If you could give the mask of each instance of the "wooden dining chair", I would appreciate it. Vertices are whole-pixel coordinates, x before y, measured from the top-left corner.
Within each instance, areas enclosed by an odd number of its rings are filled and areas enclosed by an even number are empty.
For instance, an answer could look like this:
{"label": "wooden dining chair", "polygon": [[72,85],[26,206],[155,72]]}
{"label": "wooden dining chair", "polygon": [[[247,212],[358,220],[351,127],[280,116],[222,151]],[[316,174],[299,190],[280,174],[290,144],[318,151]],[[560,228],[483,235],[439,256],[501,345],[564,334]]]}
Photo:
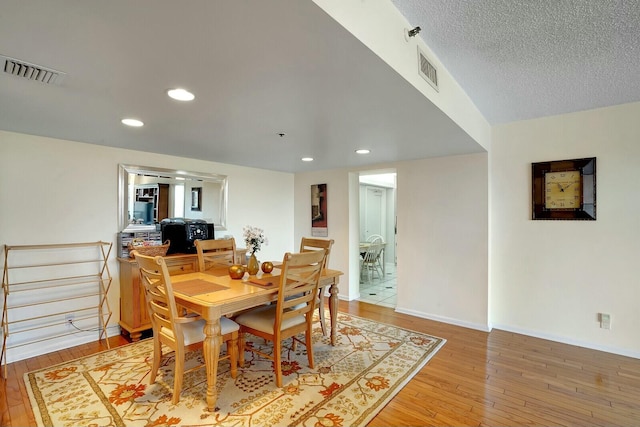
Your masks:
{"label": "wooden dining chair", "polygon": [[[205,338],[204,330],[205,320],[194,313],[179,312],[174,297],[171,279],[164,258],[160,256],[151,257],[140,254],[136,251],[131,251],[139,268],[141,281],[144,286],[146,302],[152,325],[154,350],[153,361],[150,378],[150,384],[154,383],[163,356],[162,349],[163,344],[172,349],[175,353],[174,386],[172,404],[178,403],[184,375],[204,366],[200,365],[184,371],[185,349],[194,344],[201,344]],[[237,377],[239,324],[223,316],[220,320],[221,339],[227,343],[227,354],[219,359],[230,359],[232,379]]]}
{"label": "wooden dining chair", "polygon": [[205,271],[212,268],[221,267],[228,267],[236,263],[236,246],[234,237],[229,239],[224,239],[196,240],[195,244],[197,252],[198,264],[198,271]]}
{"label": "wooden dining chair", "polygon": [[[326,250],[316,251],[294,254],[286,253],[283,260],[280,278],[277,303],[269,305],[262,306],[244,313],[234,319],[240,326],[239,346],[240,352],[239,360],[242,367],[244,363],[244,350],[252,351],[273,361],[277,387],[282,387],[282,370],[281,366],[282,348],[282,342],[289,338],[305,345],[310,368],[314,367],[313,355],[312,336],[313,313],[315,308],[318,291],[318,284],[326,256]],[[247,332],[273,342],[273,354],[267,354],[258,350],[253,346],[245,346]],[[301,333],[305,334],[304,342],[296,336]]]}
{"label": "wooden dining chair", "polygon": [[[332,239],[325,239],[302,237],[300,247],[300,252],[316,251],[324,249],[327,251],[325,261],[323,266],[323,270],[328,268],[330,253],[334,240]],[[320,286],[319,289],[317,305],[319,314],[319,321],[321,325],[322,332],[325,337],[328,334],[326,326],[325,315],[325,299],[326,301],[324,286]]]}

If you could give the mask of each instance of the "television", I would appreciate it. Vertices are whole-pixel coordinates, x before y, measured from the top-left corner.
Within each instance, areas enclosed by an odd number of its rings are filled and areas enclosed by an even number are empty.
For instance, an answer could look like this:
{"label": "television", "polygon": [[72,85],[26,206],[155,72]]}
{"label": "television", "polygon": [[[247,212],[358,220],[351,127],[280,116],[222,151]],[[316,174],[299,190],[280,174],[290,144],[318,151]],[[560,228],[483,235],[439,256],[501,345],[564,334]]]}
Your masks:
{"label": "television", "polygon": [[169,240],[170,245],[166,255],[177,253],[196,253],[195,240],[203,240],[214,239],[214,225],[203,220],[182,218],[167,218],[160,221],[163,242]]}

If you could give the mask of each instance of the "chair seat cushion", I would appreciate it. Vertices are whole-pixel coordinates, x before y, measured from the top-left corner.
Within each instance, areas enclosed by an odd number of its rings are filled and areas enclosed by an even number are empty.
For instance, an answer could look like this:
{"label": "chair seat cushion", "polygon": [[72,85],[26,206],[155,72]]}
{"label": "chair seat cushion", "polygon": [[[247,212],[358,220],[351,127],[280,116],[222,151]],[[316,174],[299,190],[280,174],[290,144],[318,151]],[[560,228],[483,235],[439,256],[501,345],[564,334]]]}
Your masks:
{"label": "chair seat cushion", "polygon": [[[235,322],[241,325],[270,334],[274,334],[274,325],[276,313],[276,304],[266,306],[262,306],[253,310],[244,313],[235,318]],[[305,317],[301,315],[283,320],[281,328],[286,329],[296,325],[305,323]]]}
{"label": "chair seat cushion", "polygon": [[[184,346],[204,341],[205,337],[204,331],[205,321],[203,318],[196,321],[182,324],[182,328],[184,339]],[[220,320],[221,335],[225,335],[234,331],[239,331],[239,325],[232,320],[222,316]],[[162,328],[161,333],[173,339],[174,338],[173,333],[170,329]]]}
{"label": "chair seat cushion", "polygon": [[220,318],[221,335],[225,335],[235,331],[239,331],[239,324],[232,320],[224,316]]}

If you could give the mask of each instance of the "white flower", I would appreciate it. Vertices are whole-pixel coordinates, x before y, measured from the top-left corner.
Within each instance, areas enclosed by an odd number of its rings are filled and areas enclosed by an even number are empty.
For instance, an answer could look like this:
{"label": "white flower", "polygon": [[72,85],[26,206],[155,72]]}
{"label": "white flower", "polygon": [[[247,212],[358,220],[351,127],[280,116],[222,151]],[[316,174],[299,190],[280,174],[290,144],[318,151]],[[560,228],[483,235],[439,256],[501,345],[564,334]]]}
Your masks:
{"label": "white flower", "polygon": [[263,243],[268,244],[268,240],[264,235],[264,231],[260,228],[249,226],[245,226],[243,229],[243,235],[245,243],[250,252],[254,253],[258,251]]}

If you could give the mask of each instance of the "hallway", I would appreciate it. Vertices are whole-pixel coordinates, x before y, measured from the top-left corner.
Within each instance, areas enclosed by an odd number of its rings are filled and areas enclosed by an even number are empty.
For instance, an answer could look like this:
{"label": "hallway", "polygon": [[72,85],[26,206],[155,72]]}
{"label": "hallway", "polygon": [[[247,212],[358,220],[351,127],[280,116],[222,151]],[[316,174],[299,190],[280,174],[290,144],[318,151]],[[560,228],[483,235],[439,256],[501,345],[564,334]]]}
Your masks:
{"label": "hallway", "polygon": [[360,296],[357,301],[365,302],[382,306],[393,308],[395,308],[397,291],[396,266],[392,263],[387,263],[385,266],[385,276],[382,280],[374,274],[374,278],[368,281],[360,281]]}
{"label": "hallway", "polygon": [[387,261],[384,266],[385,271],[382,278],[377,274],[372,274],[372,278],[360,277],[358,301],[392,308],[396,307],[396,252],[396,173],[395,169],[386,169],[359,174],[359,204],[360,208],[359,219],[359,225],[361,248],[360,252],[362,264],[363,251],[361,246],[377,236],[382,239],[383,247],[383,259]]}

